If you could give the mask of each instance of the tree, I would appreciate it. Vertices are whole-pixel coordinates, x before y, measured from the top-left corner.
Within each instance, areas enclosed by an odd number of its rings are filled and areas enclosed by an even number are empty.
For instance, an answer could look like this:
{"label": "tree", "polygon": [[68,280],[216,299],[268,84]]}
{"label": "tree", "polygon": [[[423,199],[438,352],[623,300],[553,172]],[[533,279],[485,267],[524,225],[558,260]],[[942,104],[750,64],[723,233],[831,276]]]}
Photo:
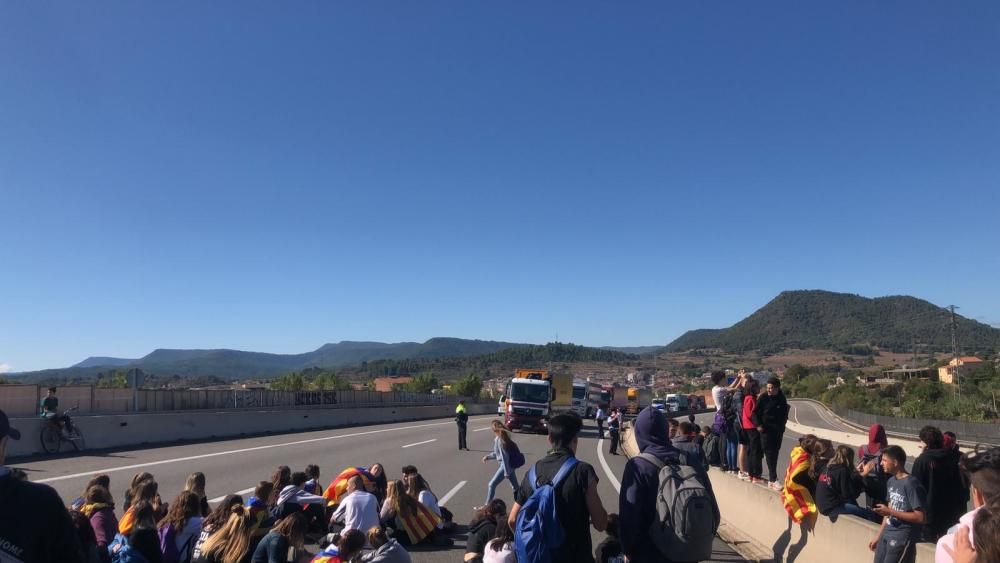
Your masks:
{"label": "tree", "polygon": [[474,374],[470,374],[464,378],[460,379],[453,384],[452,389],[456,395],[473,398],[477,398],[481,392],[483,384],[479,376]]}
{"label": "tree", "polygon": [[794,383],[796,383],[808,376],[810,372],[809,368],[801,364],[794,364],[787,369],[784,376],[785,380]]}
{"label": "tree", "polygon": [[128,382],[127,371],[123,370],[115,370],[106,375],[99,372],[97,386],[99,388],[128,388]]}
{"label": "tree", "polygon": [[432,372],[427,372],[416,375],[411,382],[405,385],[408,391],[418,393],[429,393],[433,390],[439,388],[439,382]]}
{"label": "tree", "polygon": [[293,372],[279,377],[272,381],[269,386],[271,390],[284,391],[303,391],[306,387],[306,382],[302,374],[297,372]]}
{"label": "tree", "polygon": [[324,371],[315,377],[310,385],[317,390],[321,391],[330,390],[351,390],[352,387],[349,381],[337,375],[332,371]]}

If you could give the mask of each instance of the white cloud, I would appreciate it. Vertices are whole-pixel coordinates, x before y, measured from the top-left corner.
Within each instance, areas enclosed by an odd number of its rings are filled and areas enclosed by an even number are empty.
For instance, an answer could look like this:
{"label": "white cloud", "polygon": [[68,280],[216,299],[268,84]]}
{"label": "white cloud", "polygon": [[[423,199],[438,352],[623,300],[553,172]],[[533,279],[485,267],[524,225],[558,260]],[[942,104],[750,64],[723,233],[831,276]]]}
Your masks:
{"label": "white cloud", "polygon": [[7,373],[12,371],[12,367],[8,364],[4,363],[0,363],[0,374]]}

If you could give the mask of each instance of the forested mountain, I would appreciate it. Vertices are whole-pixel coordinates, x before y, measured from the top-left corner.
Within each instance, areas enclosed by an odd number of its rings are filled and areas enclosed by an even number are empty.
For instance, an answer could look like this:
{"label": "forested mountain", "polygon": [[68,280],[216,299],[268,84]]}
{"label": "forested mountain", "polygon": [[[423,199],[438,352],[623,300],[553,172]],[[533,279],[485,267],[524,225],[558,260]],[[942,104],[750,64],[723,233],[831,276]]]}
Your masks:
{"label": "forested mountain", "polygon": [[97,373],[115,368],[139,368],[148,373],[163,376],[239,378],[265,378],[313,367],[336,368],[355,365],[370,361],[410,358],[417,359],[475,356],[529,346],[525,344],[452,338],[433,338],[423,343],[407,342],[389,344],[376,342],[343,342],[327,344],[314,351],[301,354],[275,354],[223,349],[158,349],[138,360],[92,357],[70,368],[54,369],[18,374],[18,378],[29,381],[85,378],[94,377]]}
{"label": "forested mountain", "polygon": [[[896,351],[912,351],[915,345],[924,350],[951,350],[950,312],[925,300],[907,296],[868,298],[856,295],[815,290],[783,292],[759,310],[727,329],[704,329],[689,331],[667,346],[667,351],[716,348],[731,352],[765,351],[771,352],[786,348],[844,349],[859,346],[871,346]],[[1000,345],[1000,329],[957,315],[957,340],[965,353],[997,349]]]}

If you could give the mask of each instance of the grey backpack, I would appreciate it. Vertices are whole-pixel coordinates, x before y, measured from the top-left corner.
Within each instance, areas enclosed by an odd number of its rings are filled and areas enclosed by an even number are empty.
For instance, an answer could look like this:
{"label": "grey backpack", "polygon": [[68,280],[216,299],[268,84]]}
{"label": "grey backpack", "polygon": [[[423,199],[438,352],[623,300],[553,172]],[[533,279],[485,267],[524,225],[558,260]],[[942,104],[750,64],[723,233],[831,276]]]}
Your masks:
{"label": "grey backpack", "polygon": [[710,559],[715,535],[720,525],[720,512],[714,494],[706,484],[707,474],[687,464],[685,453],[680,452],[680,463],[665,463],[655,456],[643,453],[638,456],[657,467],[659,483],[656,498],[657,517],[649,531],[651,540],[662,555],[675,562],[695,562]]}

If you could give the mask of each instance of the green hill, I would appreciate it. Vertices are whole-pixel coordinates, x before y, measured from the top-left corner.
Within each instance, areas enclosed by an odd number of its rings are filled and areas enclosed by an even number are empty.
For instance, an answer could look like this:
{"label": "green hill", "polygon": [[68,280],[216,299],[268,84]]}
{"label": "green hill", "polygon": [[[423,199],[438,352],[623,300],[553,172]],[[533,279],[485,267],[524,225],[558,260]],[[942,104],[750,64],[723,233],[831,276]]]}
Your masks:
{"label": "green hill", "polygon": [[[925,300],[907,296],[868,298],[856,295],[816,290],[785,291],[763,307],[731,327],[724,329],[704,329],[689,331],[666,347],[668,352],[715,348],[730,352],[764,351],[771,352],[787,348],[845,349],[869,346],[895,351],[911,351],[916,343],[922,350],[947,351],[951,349],[950,312]],[[957,337],[962,351],[970,353],[1000,349],[1000,329],[957,315]]]}

